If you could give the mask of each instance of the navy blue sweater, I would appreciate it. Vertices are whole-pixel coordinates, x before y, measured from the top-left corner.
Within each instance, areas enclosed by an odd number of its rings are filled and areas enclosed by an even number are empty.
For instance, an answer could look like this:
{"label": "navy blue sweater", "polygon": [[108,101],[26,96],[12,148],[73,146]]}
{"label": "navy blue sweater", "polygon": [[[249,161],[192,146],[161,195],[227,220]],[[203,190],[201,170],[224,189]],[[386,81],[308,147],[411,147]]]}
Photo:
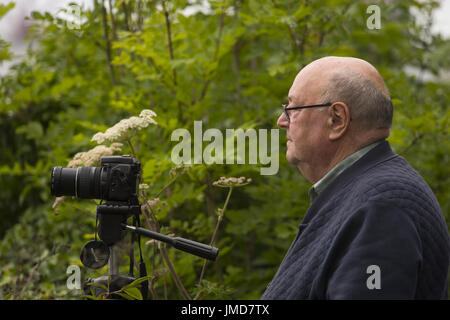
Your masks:
{"label": "navy blue sweater", "polygon": [[298,233],[273,279],[261,299],[447,299],[447,279],[450,256],[450,241],[447,227],[437,200],[429,187],[418,173],[400,156],[393,153],[388,142],[384,141],[369,152],[339,175],[312,203],[299,227]]}

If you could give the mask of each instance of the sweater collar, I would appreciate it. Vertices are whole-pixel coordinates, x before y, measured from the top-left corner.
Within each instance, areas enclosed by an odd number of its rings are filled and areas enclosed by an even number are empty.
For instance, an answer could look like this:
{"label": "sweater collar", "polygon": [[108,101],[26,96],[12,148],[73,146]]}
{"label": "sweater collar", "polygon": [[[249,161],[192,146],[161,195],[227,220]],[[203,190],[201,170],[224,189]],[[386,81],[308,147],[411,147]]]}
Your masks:
{"label": "sweater collar", "polygon": [[302,224],[308,223],[313,217],[323,204],[327,203],[347,185],[356,179],[365,172],[378,164],[398,156],[392,150],[388,141],[383,140],[348,167],[345,169],[318,194],[314,199],[304,217]]}
{"label": "sweater collar", "polygon": [[318,181],[313,185],[309,191],[309,195],[312,202],[323,190],[345,170],[348,168],[372,149],[385,140],[384,139],[373,143],[362,148],[350,155],[340,162],[327,173]]}

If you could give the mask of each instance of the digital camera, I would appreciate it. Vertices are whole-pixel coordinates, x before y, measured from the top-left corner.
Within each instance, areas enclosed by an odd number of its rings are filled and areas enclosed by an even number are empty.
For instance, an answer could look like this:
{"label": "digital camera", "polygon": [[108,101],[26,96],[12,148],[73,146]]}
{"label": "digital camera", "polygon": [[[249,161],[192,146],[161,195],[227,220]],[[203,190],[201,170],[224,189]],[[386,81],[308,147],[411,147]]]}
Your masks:
{"label": "digital camera", "polygon": [[105,156],[100,159],[101,167],[85,167],[73,168],[53,167],[51,173],[51,193],[55,196],[74,196],[78,198],[89,199],[100,199],[110,201],[126,202],[137,197],[138,187],[141,171],[141,165],[139,161],[129,156]]}

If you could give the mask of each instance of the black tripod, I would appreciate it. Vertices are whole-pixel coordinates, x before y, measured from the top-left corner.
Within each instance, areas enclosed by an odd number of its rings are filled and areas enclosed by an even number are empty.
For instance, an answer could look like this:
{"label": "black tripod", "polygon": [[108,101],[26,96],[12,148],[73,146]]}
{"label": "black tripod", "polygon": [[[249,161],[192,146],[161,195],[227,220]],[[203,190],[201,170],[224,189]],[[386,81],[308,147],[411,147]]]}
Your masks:
{"label": "black tripod", "polygon": [[[107,287],[109,292],[116,292],[121,290],[125,286],[136,280],[133,273],[134,265],[134,256],[132,251],[130,255],[130,271],[128,275],[123,275],[119,274],[119,263],[116,250],[114,245],[123,238],[124,231],[129,231],[133,232],[131,241],[133,246],[135,235],[137,235],[140,259],[139,268],[140,277],[147,276],[145,264],[143,260],[140,242],[140,236],[148,237],[171,245],[177,249],[210,260],[214,261],[218,254],[218,249],[214,247],[190,240],[178,237],[174,238],[149,230],[140,227],[139,218],[141,211],[141,205],[136,197],[129,202],[107,202],[98,206],[96,210],[96,218],[98,222],[98,234],[101,241],[96,240],[88,242],[82,250],[80,258],[83,264],[89,268],[98,269],[109,263],[109,276],[103,276],[93,279],[88,279],[84,286],[84,292],[89,295],[92,287],[96,297],[106,292],[104,287]],[[140,289],[141,293],[145,300],[148,295],[148,281],[142,281]],[[133,218],[133,225],[128,225],[126,222],[131,215]],[[106,297],[113,298],[120,298],[120,296],[114,294]],[[98,286],[87,285],[90,283],[99,284]]]}

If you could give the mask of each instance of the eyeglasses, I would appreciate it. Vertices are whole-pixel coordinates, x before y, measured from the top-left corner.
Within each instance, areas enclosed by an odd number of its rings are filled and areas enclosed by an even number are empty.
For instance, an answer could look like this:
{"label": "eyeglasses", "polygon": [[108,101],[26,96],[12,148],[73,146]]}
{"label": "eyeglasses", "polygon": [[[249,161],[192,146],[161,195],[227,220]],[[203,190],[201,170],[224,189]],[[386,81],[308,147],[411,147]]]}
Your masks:
{"label": "eyeglasses", "polygon": [[332,105],[332,103],[326,103],[324,104],[311,105],[305,106],[287,107],[287,104],[284,104],[280,107],[282,107],[285,115],[288,121],[289,122],[290,122],[290,118],[288,112],[290,110],[294,110],[310,108],[321,107],[327,107]]}

